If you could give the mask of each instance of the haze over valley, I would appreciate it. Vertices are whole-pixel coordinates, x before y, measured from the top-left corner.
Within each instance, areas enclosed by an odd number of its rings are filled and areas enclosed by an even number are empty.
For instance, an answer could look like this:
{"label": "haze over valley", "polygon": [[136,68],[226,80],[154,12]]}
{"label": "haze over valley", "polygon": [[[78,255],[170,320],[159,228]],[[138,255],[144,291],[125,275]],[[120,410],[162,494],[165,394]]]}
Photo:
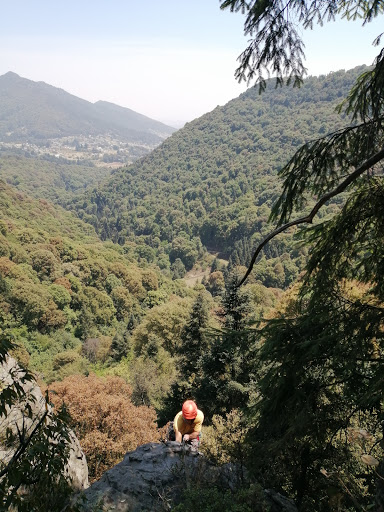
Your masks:
{"label": "haze over valley", "polygon": [[93,104],[42,82],[36,82],[23,78],[11,71],[0,77],[0,138],[3,149],[19,149],[40,156],[49,156],[77,163],[108,167],[115,167],[130,162],[148,153],[176,130],[131,110],[101,100]]}

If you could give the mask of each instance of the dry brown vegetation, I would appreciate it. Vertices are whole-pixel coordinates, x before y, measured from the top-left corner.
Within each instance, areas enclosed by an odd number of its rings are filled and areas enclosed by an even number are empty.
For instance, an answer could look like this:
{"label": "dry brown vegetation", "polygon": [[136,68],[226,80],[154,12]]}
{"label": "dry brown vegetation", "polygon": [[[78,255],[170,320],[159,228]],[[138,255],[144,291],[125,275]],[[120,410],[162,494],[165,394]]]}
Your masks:
{"label": "dry brown vegetation", "polygon": [[72,418],[72,424],[88,462],[90,481],[98,479],[103,473],[121,460],[127,451],[134,450],[137,446],[149,442],[157,442],[160,438],[156,422],[156,415],[154,409],[146,406],[135,406],[131,401],[131,388],[124,380],[118,377],[110,377],[102,378],[92,374],[87,377],[81,376],[69,376],[61,382],[56,382],[51,385],[52,394],[51,398],[56,407],[65,401]]}

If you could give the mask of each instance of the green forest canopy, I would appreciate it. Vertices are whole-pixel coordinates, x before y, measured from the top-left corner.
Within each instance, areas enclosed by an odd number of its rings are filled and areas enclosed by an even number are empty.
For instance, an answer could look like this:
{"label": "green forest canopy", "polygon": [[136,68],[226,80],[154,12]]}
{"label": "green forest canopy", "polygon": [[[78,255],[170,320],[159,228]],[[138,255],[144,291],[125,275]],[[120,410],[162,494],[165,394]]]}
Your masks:
{"label": "green forest canopy", "polygon": [[[267,230],[267,222],[273,203],[281,192],[276,172],[300,145],[343,125],[343,119],[335,111],[336,106],[342,101],[363,67],[346,72],[342,71],[317,78],[309,77],[300,89],[278,88],[269,87],[261,96],[255,88],[249,90],[238,98],[190,123],[173,135],[151,154],[130,166],[115,172],[111,179],[73,204],[79,216],[94,226],[103,239],[111,239],[122,245],[127,241],[145,244],[150,259],[157,262],[164,269],[179,257],[188,271],[196,261],[201,245],[232,258],[237,264],[248,264],[252,250]],[[302,254],[293,252],[292,237],[284,237],[269,244],[265,254],[271,263],[267,274],[271,277],[257,276],[266,284],[272,286],[285,286],[292,283],[302,265]],[[276,257],[288,253],[286,275],[282,283],[273,282],[271,269],[277,262]],[[327,213],[335,210],[335,204],[328,206]],[[160,259],[159,249],[167,255]]]}
{"label": "green forest canopy", "polygon": [[[236,180],[217,165],[212,178],[205,166],[200,178],[214,194],[213,202],[194,196],[201,204],[203,220],[201,227],[191,215],[187,178],[201,167],[170,165],[173,181],[167,181],[165,169],[154,167],[154,154],[143,161],[150,193],[140,184],[137,165],[115,174],[117,179],[82,203],[102,236],[115,238],[122,246],[98,242],[93,232],[69,216],[60,219],[70,240],[56,240],[30,221],[42,222],[39,212],[43,203],[36,203],[4,186],[1,203],[4,207],[1,245],[3,249],[1,286],[5,298],[1,312],[7,332],[19,336],[32,357],[53,346],[55,328],[67,330],[67,337],[60,333],[63,351],[55,355],[53,371],[61,378],[83,359],[96,359],[98,371],[120,371],[132,356],[136,366],[129,366],[131,376],[136,373],[136,395],[163,410],[187,393],[193,393],[204,406],[208,422],[218,413],[235,423],[240,439],[244,432],[245,441],[236,442],[251,474],[264,486],[271,486],[295,499],[301,510],[351,510],[383,507],[383,407],[382,403],[383,301],[383,178],[381,168],[375,166],[366,174],[366,162],[379,161],[383,151],[383,57],[381,53],[373,69],[364,71],[344,106],[344,117],[335,122],[336,134],[301,146],[281,172],[284,179],[282,200],[277,202],[272,216],[280,223],[287,221],[307,196],[323,194],[351,175],[348,197],[336,207],[332,206],[307,236],[311,250],[305,274],[294,290],[289,291],[281,314],[273,313],[255,329],[246,329],[256,307],[251,298],[258,296],[258,303],[272,302],[270,293],[255,283],[239,289],[237,275],[226,272],[225,288],[206,316],[203,296],[167,279],[149,261],[156,262],[163,254],[163,271],[167,268],[166,257],[182,261],[189,267],[201,248],[205,215],[230,209],[235,198],[249,195],[247,207],[258,201],[251,178],[236,192]],[[170,225],[168,232],[152,233],[155,225],[137,205],[141,201],[157,212],[157,224],[166,217]],[[277,20],[289,31],[290,24],[275,14],[275,3],[270,3],[251,13],[269,21]],[[204,325],[211,316],[221,328],[208,338],[195,326],[200,317]],[[201,340],[201,357],[185,359],[184,340],[192,341]],[[18,293],[19,285],[31,290],[36,284],[40,298],[25,309],[23,299],[37,294]],[[228,250],[231,244],[212,231],[208,237],[215,249]],[[168,199],[158,213],[152,195],[156,185]],[[153,395],[138,377],[156,375],[157,393]],[[379,3],[358,4],[366,18],[379,12]],[[45,204],[50,226],[59,214]],[[170,371],[176,364],[185,369],[182,380]],[[224,426],[224,440],[232,425],[216,419],[212,424]],[[98,338],[98,346],[84,336],[93,329]],[[127,231],[130,210],[135,211],[133,230]],[[76,229],[85,246],[72,239],[71,230]],[[267,23],[277,44],[282,35]],[[176,140],[187,155],[182,138],[174,137],[163,146]],[[123,313],[123,329],[119,332],[118,307]],[[222,5],[245,6],[244,1],[227,1]],[[168,378],[168,387],[159,387],[159,376]],[[233,407],[242,407],[245,426],[236,412]],[[201,138],[190,139],[191,146],[201,147]],[[217,265],[211,275],[224,277]],[[116,192],[120,184],[129,201]],[[224,185],[221,196],[212,185]],[[33,314],[42,304],[45,309],[34,318]],[[135,313],[144,317],[135,326]],[[184,229],[176,239],[173,229]],[[269,200],[280,194],[277,186]],[[140,254],[141,268],[133,261]],[[169,222],[169,205],[175,211]],[[307,4],[293,2],[301,10]],[[173,204],[170,189],[177,193]],[[269,55],[279,57],[275,47]],[[336,3],[321,4],[335,9]],[[232,134],[241,131],[227,127]],[[350,115],[355,125],[350,128]]]}
{"label": "green forest canopy", "polygon": [[[249,438],[255,472],[263,482],[272,482],[293,496],[300,510],[384,510],[383,404],[382,367],[384,321],[383,266],[383,227],[384,183],[382,164],[384,157],[383,141],[384,49],[378,52],[373,67],[360,75],[339,111],[352,119],[351,125],[346,118],[344,128],[302,146],[282,169],[283,191],[272,212],[272,218],[279,226],[289,221],[306,205],[308,197],[319,197],[346,189],[349,196],[339,212],[305,232],[311,254],[296,297],[282,315],[266,323],[259,333],[260,351],[256,359],[259,370],[255,388],[258,398],[249,412],[255,423]],[[249,46],[240,57],[239,79],[259,79],[263,89],[263,74],[270,68],[276,70],[279,81],[301,81],[303,74],[303,45],[294,20],[299,20],[304,28],[333,19],[336,14],[351,19],[359,18],[364,24],[384,12],[383,2],[375,0],[364,2],[269,2],[226,0],[221,3],[223,8],[242,9],[246,16],[245,31],[252,36]],[[375,42],[380,45],[381,34]]]}

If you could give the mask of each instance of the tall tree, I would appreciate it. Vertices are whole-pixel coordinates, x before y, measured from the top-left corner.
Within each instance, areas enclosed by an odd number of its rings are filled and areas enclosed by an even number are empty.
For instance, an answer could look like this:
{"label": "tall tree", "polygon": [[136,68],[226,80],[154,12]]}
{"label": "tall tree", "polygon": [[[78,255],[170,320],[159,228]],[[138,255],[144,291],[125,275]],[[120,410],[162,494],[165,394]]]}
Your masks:
{"label": "tall tree", "polygon": [[191,313],[186,325],[183,329],[181,334],[182,344],[180,351],[181,361],[181,371],[184,376],[187,377],[196,372],[197,362],[207,348],[207,339],[204,331],[208,328],[209,315],[209,311],[206,297],[204,292],[200,290],[193,304]]}
{"label": "tall tree", "polygon": [[236,268],[227,275],[225,292],[222,299],[222,305],[225,329],[211,333],[211,341],[207,350],[203,352],[198,362],[198,371],[196,376],[195,393],[196,399],[205,409],[207,416],[211,418],[215,414],[225,415],[225,413],[235,408],[247,405],[252,391],[252,384],[254,377],[254,358],[256,347],[251,331],[247,329],[247,318],[250,312],[250,296],[247,289],[238,288],[241,272],[240,268]]}
{"label": "tall tree", "polygon": [[235,268],[227,274],[225,284],[225,291],[222,300],[223,314],[225,321],[225,326],[227,329],[231,329],[235,331],[240,331],[245,327],[248,313],[250,312],[250,299],[247,289],[239,289],[239,283],[241,279],[242,275],[240,268]]}
{"label": "tall tree", "polygon": [[[345,510],[362,509],[376,500],[375,510],[384,510],[383,462],[375,475],[368,465],[383,460],[382,444],[384,419],[382,386],[384,338],[384,269],[383,265],[384,227],[384,182],[381,163],[384,158],[384,51],[380,50],[372,68],[361,75],[339,110],[350,121],[346,127],[302,146],[279,174],[283,179],[283,191],[273,210],[271,219],[277,221],[277,227],[257,248],[243,281],[249,275],[262,248],[277,235],[295,225],[312,223],[319,209],[336,196],[346,191],[347,198],[338,214],[307,231],[306,235],[311,254],[295,311],[287,313],[286,317],[269,322],[261,333],[264,341],[260,354],[261,363],[258,388],[260,399],[254,411],[259,423],[252,436],[257,450],[263,447],[263,456],[257,465],[260,477],[268,475],[295,497],[301,510],[335,510],[330,494],[336,495]],[[299,21],[306,29],[316,22],[322,23],[339,15],[348,18],[361,18],[364,25],[383,12],[384,4],[378,0],[338,2],[299,2],[224,0],[221,7],[246,12],[245,31],[255,37],[240,58],[237,78],[247,80],[258,79],[262,90],[266,85],[263,74],[271,69],[276,73],[278,84],[293,81],[299,84],[304,74],[303,43],[295,25]],[[374,442],[352,443],[351,431],[364,432],[368,430]],[[316,202],[310,212],[293,221],[291,216],[308,204],[309,199]]]}
{"label": "tall tree", "polygon": [[181,344],[178,350],[178,377],[171,387],[168,395],[165,399],[160,414],[160,422],[165,423],[174,417],[184,400],[196,397],[196,375],[199,367],[199,363],[202,356],[208,349],[208,338],[206,334],[206,330],[209,322],[209,312],[208,303],[205,290],[201,290],[196,297],[194,302],[188,319],[180,335],[181,340]]}

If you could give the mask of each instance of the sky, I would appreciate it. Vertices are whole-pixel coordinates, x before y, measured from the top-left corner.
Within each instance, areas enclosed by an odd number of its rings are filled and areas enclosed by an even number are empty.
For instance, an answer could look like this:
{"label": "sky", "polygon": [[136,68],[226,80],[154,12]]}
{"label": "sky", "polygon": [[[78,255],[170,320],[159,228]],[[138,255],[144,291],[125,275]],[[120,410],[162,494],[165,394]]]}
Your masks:
{"label": "sky", "polygon": [[[220,10],[220,0],[67,0],[63,2],[48,0],[0,0],[1,9],[0,28],[0,76],[9,71],[31,80],[45,82],[91,102],[101,100],[113,102],[177,128],[236,97],[246,89],[246,83],[238,84],[234,77],[238,56],[246,47],[248,38],[243,35],[244,15]],[[362,28],[360,23],[342,20],[302,32],[306,48],[306,65],[309,75],[319,75],[364,64],[371,65],[379,50],[372,46],[373,39],[383,31],[382,17]]]}

